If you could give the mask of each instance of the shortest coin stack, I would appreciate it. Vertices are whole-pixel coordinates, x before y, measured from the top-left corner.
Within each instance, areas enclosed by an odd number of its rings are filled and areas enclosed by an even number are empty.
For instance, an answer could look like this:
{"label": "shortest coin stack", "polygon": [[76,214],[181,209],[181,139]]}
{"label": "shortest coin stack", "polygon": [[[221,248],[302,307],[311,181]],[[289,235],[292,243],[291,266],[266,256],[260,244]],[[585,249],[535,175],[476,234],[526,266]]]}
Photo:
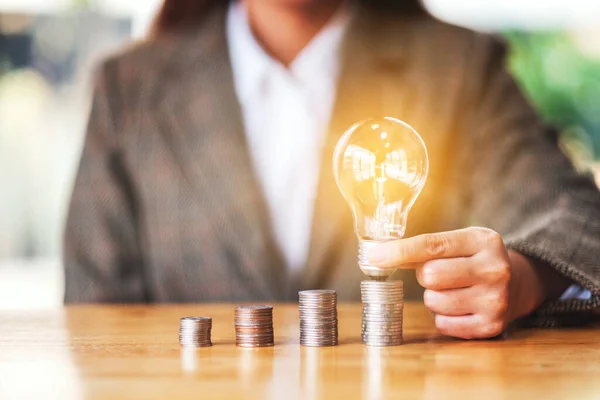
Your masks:
{"label": "shortest coin stack", "polygon": [[403,289],[403,282],[399,280],[395,281],[374,281],[370,280],[361,282],[361,296],[363,305],[362,316],[362,339],[363,343],[371,346],[391,346],[403,344],[403,308],[404,304]]}
{"label": "shortest coin stack", "polygon": [[208,317],[184,317],[180,319],[180,326],[179,337],[180,345],[184,347],[207,347],[212,346],[211,338],[212,318]]}
{"label": "shortest coin stack", "polygon": [[240,306],[235,309],[235,321],[236,343],[238,347],[265,347],[274,345],[273,314],[273,306]]}
{"label": "shortest coin stack", "polygon": [[338,344],[337,293],[333,290],[307,290],[299,292],[300,335],[300,343],[304,346],[334,346]]}

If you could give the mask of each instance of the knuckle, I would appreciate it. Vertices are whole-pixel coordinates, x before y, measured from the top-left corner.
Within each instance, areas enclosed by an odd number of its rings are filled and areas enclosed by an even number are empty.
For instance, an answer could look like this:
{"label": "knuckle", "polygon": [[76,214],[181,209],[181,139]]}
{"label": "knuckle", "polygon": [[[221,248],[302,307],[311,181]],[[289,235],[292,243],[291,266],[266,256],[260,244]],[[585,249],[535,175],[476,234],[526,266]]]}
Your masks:
{"label": "knuckle", "polygon": [[430,308],[435,308],[436,304],[437,304],[435,294],[432,290],[428,289],[424,291],[423,298],[424,304],[427,308],[432,309]]}
{"label": "knuckle", "polygon": [[488,228],[477,226],[471,226],[466,228],[466,230],[470,232],[469,233],[473,235],[478,235],[476,236],[481,237],[488,233],[491,230]]}
{"label": "knuckle", "polygon": [[504,324],[499,320],[493,320],[482,325],[479,331],[480,337],[484,338],[488,338],[496,336],[502,333],[504,328]]}
{"label": "knuckle", "polygon": [[437,328],[440,333],[444,335],[462,339],[473,339],[477,337],[477,334],[472,329],[466,328],[460,328],[452,326],[442,326]]}
{"label": "knuckle", "polygon": [[511,275],[511,268],[509,262],[505,260],[502,260],[491,264],[486,274],[489,281],[493,282],[504,283],[510,281]]}
{"label": "knuckle", "polygon": [[439,314],[435,316],[435,325],[439,332],[445,335],[451,335],[452,331],[452,325],[448,323],[446,319],[441,315],[440,316]]}
{"label": "knuckle", "polygon": [[429,234],[425,236],[425,250],[429,256],[438,257],[444,255],[448,250],[450,246],[448,239],[445,236],[436,234]]}
{"label": "knuckle", "polygon": [[455,336],[460,338],[469,340],[470,339],[475,339],[478,337],[476,333],[476,332],[473,331],[468,329],[466,329],[455,335]]}
{"label": "knuckle", "polygon": [[508,300],[507,295],[503,290],[501,293],[497,294],[489,299],[488,309],[491,314],[495,316],[500,317],[506,314],[508,307]]}
{"label": "knuckle", "polygon": [[497,274],[497,277],[500,282],[506,283],[510,281],[512,275],[511,270],[512,272],[511,267],[509,263],[508,262],[504,262],[499,268],[499,270]]}
{"label": "knuckle", "polygon": [[496,315],[501,316],[503,316],[507,314],[508,308],[508,300],[506,296],[502,296],[500,300],[497,304],[495,309],[496,313]]}
{"label": "knuckle", "polygon": [[443,335],[447,336],[460,338],[465,339],[470,339],[475,337],[474,332],[470,329],[466,329],[463,327],[458,326],[446,317],[438,314],[435,318],[435,325],[437,330]]}
{"label": "knuckle", "polygon": [[437,329],[442,335],[455,337],[459,337],[454,329],[449,328],[444,326],[436,326]]}
{"label": "knuckle", "polygon": [[422,267],[421,276],[421,285],[426,288],[432,288],[437,286],[439,282],[438,281],[438,277],[435,269],[427,264]]}
{"label": "knuckle", "polygon": [[488,246],[494,249],[504,248],[504,244],[502,236],[497,232],[491,229],[485,228],[480,228],[480,234],[484,243]]}

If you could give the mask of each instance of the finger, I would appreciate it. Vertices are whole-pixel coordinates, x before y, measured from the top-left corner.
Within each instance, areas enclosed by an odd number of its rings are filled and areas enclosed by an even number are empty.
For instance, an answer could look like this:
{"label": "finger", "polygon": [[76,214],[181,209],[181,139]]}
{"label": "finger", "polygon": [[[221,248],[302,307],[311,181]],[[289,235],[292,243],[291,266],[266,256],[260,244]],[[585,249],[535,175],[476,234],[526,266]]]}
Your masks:
{"label": "finger", "polygon": [[420,235],[411,238],[395,240],[381,243],[369,250],[369,262],[380,267],[400,267],[405,264],[424,262],[440,258],[467,257],[477,253],[489,241],[496,240],[503,241],[500,235],[488,229],[482,228],[467,228],[453,231]]}
{"label": "finger", "polygon": [[412,269],[416,271],[418,271],[423,267],[424,263],[406,263],[408,264],[396,265],[387,265],[383,266],[379,265],[375,265],[379,268],[384,269],[391,269],[389,268],[398,269]]}
{"label": "finger", "polygon": [[462,289],[456,289],[439,291],[429,290],[425,290],[423,299],[426,307],[434,313],[447,316],[460,316],[474,314],[478,312],[477,297],[474,292],[474,288],[464,288]]}
{"label": "finger", "polygon": [[481,263],[478,256],[465,257],[442,259],[433,260],[423,263],[421,267],[416,270],[416,276],[418,281],[423,288],[434,290],[442,290],[464,288],[478,284],[482,279],[479,275],[478,270]]}
{"label": "finger", "polygon": [[438,314],[435,318],[435,323],[437,328],[442,334],[459,338],[468,339],[477,339],[490,338],[498,335],[503,332],[504,326],[502,320],[488,319],[479,314],[475,314],[462,316],[447,316]]}

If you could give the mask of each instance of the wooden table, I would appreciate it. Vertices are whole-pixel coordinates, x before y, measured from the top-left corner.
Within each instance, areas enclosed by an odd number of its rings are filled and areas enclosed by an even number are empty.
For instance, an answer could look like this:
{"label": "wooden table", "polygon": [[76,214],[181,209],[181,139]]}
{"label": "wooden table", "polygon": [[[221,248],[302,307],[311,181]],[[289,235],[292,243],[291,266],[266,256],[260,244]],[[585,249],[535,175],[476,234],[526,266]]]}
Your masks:
{"label": "wooden table", "polygon": [[[297,305],[275,305],[276,347],[243,350],[234,345],[233,305],[137,306],[72,306],[59,311],[0,312],[0,399],[38,398],[49,399],[87,398],[94,399],[285,399],[409,399],[414,398],[437,399],[600,399],[600,336],[597,330],[526,330],[515,333],[505,340],[479,341],[464,341],[441,337],[435,330],[431,316],[423,306],[415,303],[406,305],[404,317],[405,344],[397,347],[373,348],[360,344],[360,304],[339,305],[340,346],[327,348],[308,348],[299,346]],[[189,351],[180,349],[178,342],[179,317],[187,315],[208,315],[213,317],[213,347]]]}

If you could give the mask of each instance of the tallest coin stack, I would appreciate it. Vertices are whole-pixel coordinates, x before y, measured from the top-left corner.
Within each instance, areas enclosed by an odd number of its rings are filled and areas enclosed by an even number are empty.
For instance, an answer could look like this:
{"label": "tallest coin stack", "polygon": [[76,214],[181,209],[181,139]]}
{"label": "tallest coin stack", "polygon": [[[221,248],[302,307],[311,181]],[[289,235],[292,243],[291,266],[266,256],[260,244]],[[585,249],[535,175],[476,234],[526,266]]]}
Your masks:
{"label": "tallest coin stack", "polygon": [[372,346],[393,346],[402,344],[403,340],[403,308],[404,304],[403,289],[403,282],[399,280],[393,281],[382,281],[368,280],[361,282],[361,297],[363,305],[362,312],[362,340],[364,344]]}

